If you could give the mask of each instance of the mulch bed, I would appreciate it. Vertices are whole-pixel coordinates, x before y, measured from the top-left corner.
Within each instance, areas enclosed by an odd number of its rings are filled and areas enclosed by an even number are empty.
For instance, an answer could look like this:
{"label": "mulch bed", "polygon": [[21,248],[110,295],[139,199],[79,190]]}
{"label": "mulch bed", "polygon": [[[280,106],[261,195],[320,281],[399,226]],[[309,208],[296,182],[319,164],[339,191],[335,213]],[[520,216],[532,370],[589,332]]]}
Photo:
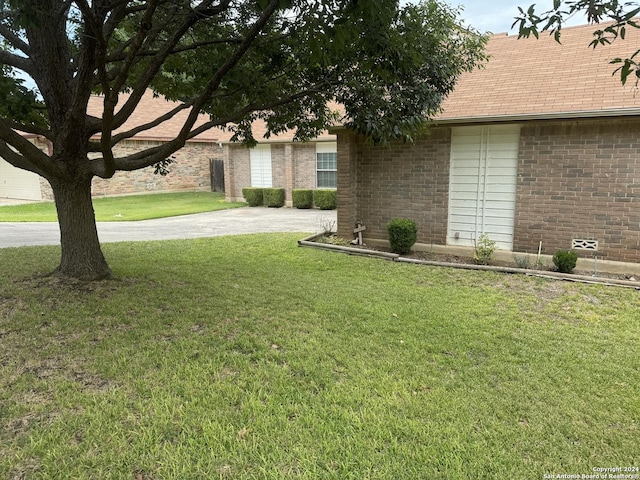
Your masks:
{"label": "mulch bed", "polygon": [[[437,253],[421,251],[413,251],[408,254],[402,256],[402,257],[416,260],[447,263],[466,265],[476,265],[474,259],[470,257],[448,254]],[[640,281],[638,274],[621,274],[597,271],[596,278],[624,280],[635,282]],[[349,245],[349,247],[372,251],[385,252],[391,253],[390,248],[375,246],[370,246],[366,245]],[[488,264],[494,266],[514,268],[519,268],[514,262],[497,261],[493,260]],[[536,267],[534,264],[528,268],[542,272],[554,272],[555,270],[553,266]],[[593,276],[593,270],[574,270],[573,274],[587,276]],[[325,243],[318,239],[321,243]]]}

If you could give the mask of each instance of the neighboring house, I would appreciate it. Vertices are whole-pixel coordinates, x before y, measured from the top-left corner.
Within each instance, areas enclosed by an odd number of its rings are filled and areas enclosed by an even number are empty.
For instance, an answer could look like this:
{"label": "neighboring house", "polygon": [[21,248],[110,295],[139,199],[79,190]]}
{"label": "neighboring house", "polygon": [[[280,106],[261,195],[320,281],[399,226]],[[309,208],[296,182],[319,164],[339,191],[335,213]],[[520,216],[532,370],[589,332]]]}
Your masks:
{"label": "neighboring house", "polygon": [[[176,161],[169,166],[170,173],[166,177],[154,173],[154,167],[128,172],[117,172],[111,179],[105,180],[95,177],[92,188],[92,195],[97,196],[176,191],[213,191],[212,181],[223,189],[224,179],[215,177],[215,166],[222,163],[224,154],[220,138],[222,132],[212,129],[188,141],[186,145],[172,156]],[[33,200],[53,200],[53,194],[48,182],[34,173],[15,168],[0,158],[0,197]],[[120,143],[114,148],[114,154],[119,157],[158,145],[175,137],[188,113],[185,110],[161,125],[140,133],[131,138]],[[136,110],[122,128],[117,129],[115,134],[146,123],[171,110],[176,104],[154,96],[149,90],[145,95]],[[92,96],[89,102],[88,113],[98,117],[102,115],[103,96]],[[44,150],[50,148],[47,139],[34,137],[33,141]],[[206,120],[206,116],[201,116],[198,125]],[[217,175],[221,177],[223,172],[221,167]],[[121,94],[121,102],[127,95]]]}
{"label": "neighboring house", "polygon": [[338,136],[338,227],[340,236],[353,238],[354,224],[361,221],[366,228],[365,239],[373,244],[388,239],[386,225],[394,217],[408,217],[418,222],[418,248],[471,247],[483,232],[496,242],[499,249],[520,252],[552,254],[559,249],[584,248],[579,256],[640,263],[640,91],[632,78],[624,87],[609,60],[630,55],[637,49],[639,34],[628,30],[626,40],[593,49],[589,47],[595,25],[562,29],[562,45],[555,42],[552,36],[541,35],[539,40],[503,35],[492,36],[487,47],[490,59],[484,68],[464,75],[443,105],[443,110],[428,135],[412,144],[396,142],[388,146],[373,146],[351,131],[339,127],[330,131]]}
{"label": "neighboring house", "polygon": [[[7,198],[38,201],[43,200],[43,190],[51,189],[48,182],[43,178],[36,174],[25,170],[16,168],[1,158],[0,159],[0,198]],[[40,136],[26,135],[29,140],[42,150],[48,152],[50,148],[49,142]]]}
{"label": "neighboring house", "polygon": [[260,142],[254,149],[227,141],[225,141],[225,189],[227,201],[243,201],[242,188],[247,187],[272,187],[285,189],[285,203],[290,206],[292,202],[292,189],[313,189],[318,188],[333,189],[337,188],[337,145],[335,135],[324,133],[310,142],[293,142],[293,132],[287,132],[277,136],[273,136],[268,140],[262,139],[266,129],[261,121],[253,124],[255,138]]}
{"label": "neighboring house", "polygon": [[[191,191],[213,191],[212,182],[215,162],[222,162],[224,154],[220,139],[221,132],[216,129],[211,129],[186,142],[184,147],[170,157],[176,159],[169,167],[170,174],[164,176],[154,173],[154,167],[128,172],[117,172],[111,179],[105,180],[96,177],[93,182],[93,196],[102,196],[137,193]],[[123,156],[152,147],[175,138],[189,114],[189,110],[185,110],[158,126],[135,135],[132,139],[121,142],[114,149],[115,156]],[[155,97],[151,91],[147,91],[135,111],[123,126],[113,133],[118,133],[149,122],[168,112],[177,105],[160,97]],[[88,113],[99,117],[102,113],[103,97],[92,96],[89,103]],[[208,119],[205,115],[201,115],[195,126],[200,125]],[[127,94],[121,94],[119,102],[124,102]],[[220,179],[220,184],[224,183],[224,179]]]}
{"label": "neighboring house", "polygon": [[[230,141],[230,133],[216,129],[212,129],[191,140],[179,151],[173,155],[176,161],[169,167],[170,173],[166,176],[156,175],[153,167],[129,172],[117,172],[112,179],[104,180],[96,177],[93,182],[93,195],[98,196],[177,191],[225,191],[227,201],[243,201],[242,188],[253,186],[285,188],[287,205],[291,205],[291,193],[293,189],[336,188],[337,180],[337,151],[336,136],[325,133],[310,143],[293,142],[293,133],[287,132],[278,136],[272,136],[267,142],[263,138],[266,130],[263,122],[255,122],[254,135],[261,143],[253,149]],[[32,200],[53,200],[52,190],[47,182],[36,174],[15,168],[0,159],[0,197],[16,198]],[[161,125],[140,133],[116,146],[114,150],[115,155],[125,155],[154,146],[174,138],[187,115],[186,111]],[[126,124],[115,132],[115,134],[146,123],[171,110],[176,104],[154,96],[148,92]],[[99,117],[102,112],[103,96],[92,96],[89,103],[88,113]],[[42,148],[49,148],[45,139],[33,139],[42,143]],[[207,117],[203,116],[198,123],[204,122]],[[127,97],[123,93],[121,102]]]}

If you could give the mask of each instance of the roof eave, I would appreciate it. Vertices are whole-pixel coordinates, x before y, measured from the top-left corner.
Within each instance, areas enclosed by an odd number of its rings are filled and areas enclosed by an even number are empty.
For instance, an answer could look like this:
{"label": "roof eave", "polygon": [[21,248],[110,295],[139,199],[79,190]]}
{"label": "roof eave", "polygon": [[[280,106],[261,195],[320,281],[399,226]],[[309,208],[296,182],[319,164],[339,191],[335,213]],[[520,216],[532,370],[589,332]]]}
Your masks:
{"label": "roof eave", "polygon": [[[306,141],[295,140],[291,138],[265,139],[257,142],[259,144],[299,144],[312,143],[335,142],[337,140],[334,134],[329,135],[320,137],[315,137]],[[236,142],[229,140],[219,142],[223,145],[242,145],[242,142]],[[330,127],[329,131],[334,128]]]}
{"label": "roof eave", "polygon": [[640,108],[626,108],[624,109],[613,109],[599,110],[577,111],[538,113],[526,113],[502,115],[468,116],[470,117],[442,117],[434,119],[434,123],[439,125],[454,124],[512,122],[540,120],[557,120],[580,119],[615,117],[640,116]]}
{"label": "roof eave", "polygon": [[[582,111],[555,112],[547,113],[528,113],[501,115],[492,115],[461,117],[442,117],[431,120],[433,125],[475,124],[484,123],[508,123],[529,121],[554,120],[588,119],[595,118],[607,118],[640,116],[640,108],[629,108],[625,109],[614,109]],[[342,125],[334,125],[328,129],[329,133],[336,135],[345,131],[350,131],[350,129]]]}
{"label": "roof eave", "polygon": [[[174,140],[174,137],[152,136],[137,136],[129,137],[120,141],[131,141],[150,142],[165,143]],[[186,140],[186,144],[199,143],[210,143],[220,144],[224,143],[215,138],[196,138],[198,137]],[[91,141],[100,141],[100,135],[95,135],[91,137]]]}

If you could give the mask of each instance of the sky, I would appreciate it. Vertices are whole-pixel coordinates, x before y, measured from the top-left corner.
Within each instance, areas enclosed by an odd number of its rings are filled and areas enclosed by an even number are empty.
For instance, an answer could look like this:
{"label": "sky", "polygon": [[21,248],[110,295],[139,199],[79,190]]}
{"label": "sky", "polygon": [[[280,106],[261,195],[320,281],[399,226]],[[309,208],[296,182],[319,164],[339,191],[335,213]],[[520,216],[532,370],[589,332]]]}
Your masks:
{"label": "sky", "polygon": [[[453,6],[457,6],[461,4],[464,8],[462,14],[462,18],[469,24],[482,31],[489,31],[496,33],[510,32],[514,19],[518,14],[518,5],[525,9],[533,2],[529,3],[525,0],[520,1],[516,0],[460,0],[459,2],[455,0],[446,1]],[[545,9],[545,0],[536,2],[541,9]]]}
{"label": "sky", "polygon": [[[518,6],[526,10],[532,4],[536,3],[536,11],[543,12],[550,10],[553,5],[553,0],[444,0],[449,4],[453,6],[463,5],[462,17],[466,23],[484,32],[517,34],[517,30],[510,30],[515,18],[519,13]],[[586,23],[585,19],[575,18],[566,24],[573,25]],[[405,0],[408,2],[413,2],[417,0]]]}

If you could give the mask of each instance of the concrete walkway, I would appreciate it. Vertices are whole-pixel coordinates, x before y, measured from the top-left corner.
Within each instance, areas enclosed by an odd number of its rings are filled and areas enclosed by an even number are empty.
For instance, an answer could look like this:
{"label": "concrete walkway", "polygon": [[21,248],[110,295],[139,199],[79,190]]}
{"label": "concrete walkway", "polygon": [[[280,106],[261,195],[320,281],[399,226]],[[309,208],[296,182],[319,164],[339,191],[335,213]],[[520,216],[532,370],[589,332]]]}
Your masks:
{"label": "concrete walkway", "polygon": [[[167,218],[132,222],[98,222],[97,226],[100,241],[104,243],[124,241],[142,241],[176,239],[185,239],[257,233],[286,232],[314,233],[323,231],[324,225],[332,223],[335,230],[336,211],[307,210],[290,208],[245,207],[226,210]],[[60,245],[59,227],[57,223],[29,222],[16,222],[6,223],[0,222],[0,248],[34,245]]]}

